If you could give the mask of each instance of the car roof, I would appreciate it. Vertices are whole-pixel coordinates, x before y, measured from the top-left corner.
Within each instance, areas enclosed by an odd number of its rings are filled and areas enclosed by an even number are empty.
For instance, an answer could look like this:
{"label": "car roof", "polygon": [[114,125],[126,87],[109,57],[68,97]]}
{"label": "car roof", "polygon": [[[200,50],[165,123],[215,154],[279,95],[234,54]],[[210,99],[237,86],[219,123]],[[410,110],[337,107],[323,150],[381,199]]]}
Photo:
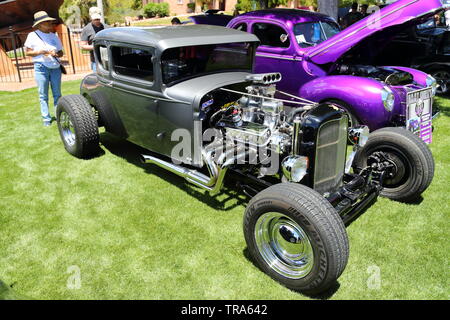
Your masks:
{"label": "car roof", "polygon": [[178,25],[176,26],[154,27],[122,27],[105,29],[96,34],[95,41],[102,40],[107,40],[121,42],[131,44],[136,44],[156,47],[162,51],[169,48],[186,46],[241,42],[259,42],[258,38],[252,34],[223,27],[206,25]]}
{"label": "car roof", "polygon": [[275,9],[270,9],[260,10],[249,12],[240,15],[235,19],[242,18],[254,17],[282,21],[287,22],[289,21],[294,24],[298,23],[309,22],[321,21],[326,20],[331,21],[335,21],[334,19],[327,15],[320,13],[306,10],[296,9],[277,8]]}

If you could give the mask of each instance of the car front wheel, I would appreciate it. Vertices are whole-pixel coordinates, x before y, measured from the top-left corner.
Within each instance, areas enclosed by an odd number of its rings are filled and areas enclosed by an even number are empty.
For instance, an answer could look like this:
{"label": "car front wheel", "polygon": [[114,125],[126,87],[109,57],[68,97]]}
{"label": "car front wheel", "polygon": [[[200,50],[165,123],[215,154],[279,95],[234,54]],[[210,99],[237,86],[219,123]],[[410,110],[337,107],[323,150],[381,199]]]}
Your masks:
{"label": "car front wheel", "polygon": [[250,202],[246,210],[244,218],[244,233],[249,252],[258,267],[270,276],[290,289],[313,295],[321,293],[332,287],[343,271],[348,261],[349,249],[347,234],[343,223],[337,212],[325,198],[315,191],[305,186],[293,183],[282,183],[270,187],[257,194]]}
{"label": "car front wheel", "polygon": [[357,173],[367,166],[369,157],[376,152],[383,152],[388,158],[394,166],[393,171],[383,181],[381,196],[403,202],[411,202],[416,200],[429,186],[434,176],[434,160],[431,152],[427,145],[417,136],[411,132],[403,128],[395,127],[390,127],[377,130],[370,134],[369,138],[365,146],[356,154],[353,167]]}

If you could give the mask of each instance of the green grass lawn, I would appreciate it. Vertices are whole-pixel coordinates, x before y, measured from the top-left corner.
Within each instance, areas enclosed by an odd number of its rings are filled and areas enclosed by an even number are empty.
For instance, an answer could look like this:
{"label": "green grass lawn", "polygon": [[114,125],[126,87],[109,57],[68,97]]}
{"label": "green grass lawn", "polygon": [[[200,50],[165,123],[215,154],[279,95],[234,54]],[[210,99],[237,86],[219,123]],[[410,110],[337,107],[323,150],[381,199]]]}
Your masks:
{"label": "green grass lawn", "polygon": [[[305,296],[287,289],[261,272],[247,259],[242,227],[246,199],[230,190],[214,198],[179,178],[154,166],[143,166],[137,160],[139,149],[106,133],[100,134],[104,155],[90,160],[79,160],[69,155],[63,148],[56,125],[46,128],[41,125],[36,88],[16,93],[0,92],[0,279],[8,286],[0,285],[0,298],[28,297],[40,299],[310,299]],[[336,288],[325,297],[332,299],[450,299],[449,295],[450,139],[450,100],[437,99],[444,113],[435,122],[434,142],[431,147],[435,158],[436,171],[434,180],[419,204],[402,204],[382,198],[347,228],[350,241],[350,260]],[[64,83],[63,94],[78,93],[79,81]]]}

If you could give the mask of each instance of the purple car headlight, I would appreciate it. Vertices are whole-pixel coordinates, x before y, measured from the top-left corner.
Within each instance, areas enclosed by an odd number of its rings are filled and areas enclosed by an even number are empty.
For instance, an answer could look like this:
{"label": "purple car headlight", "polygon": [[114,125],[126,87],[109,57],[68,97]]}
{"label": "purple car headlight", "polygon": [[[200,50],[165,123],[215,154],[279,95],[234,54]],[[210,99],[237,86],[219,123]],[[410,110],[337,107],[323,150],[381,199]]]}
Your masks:
{"label": "purple car headlight", "polygon": [[395,99],[394,95],[392,91],[389,87],[385,86],[382,90],[382,98],[383,104],[386,110],[390,112],[392,112],[392,111],[394,107]]}

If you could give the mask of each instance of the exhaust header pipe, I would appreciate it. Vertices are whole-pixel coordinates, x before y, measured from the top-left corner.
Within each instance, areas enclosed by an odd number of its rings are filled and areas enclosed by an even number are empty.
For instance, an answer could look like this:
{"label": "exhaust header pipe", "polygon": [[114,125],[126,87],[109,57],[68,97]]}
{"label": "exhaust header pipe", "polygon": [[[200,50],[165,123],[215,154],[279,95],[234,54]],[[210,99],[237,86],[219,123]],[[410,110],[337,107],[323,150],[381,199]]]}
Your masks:
{"label": "exhaust header pipe", "polygon": [[204,189],[209,191],[210,193],[215,194],[219,192],[222,186],[224,176],[228,168],[215,168],[214,167],[212,171],[209,167],[212,163],[208,163],[208,169],[210,170],[211,176],[209,177],[195,170],[189,169],[160,159],[149,155],[141,155],[141,162],[148,164],[154,164],[179,176],[185,179],[189,182]]}

